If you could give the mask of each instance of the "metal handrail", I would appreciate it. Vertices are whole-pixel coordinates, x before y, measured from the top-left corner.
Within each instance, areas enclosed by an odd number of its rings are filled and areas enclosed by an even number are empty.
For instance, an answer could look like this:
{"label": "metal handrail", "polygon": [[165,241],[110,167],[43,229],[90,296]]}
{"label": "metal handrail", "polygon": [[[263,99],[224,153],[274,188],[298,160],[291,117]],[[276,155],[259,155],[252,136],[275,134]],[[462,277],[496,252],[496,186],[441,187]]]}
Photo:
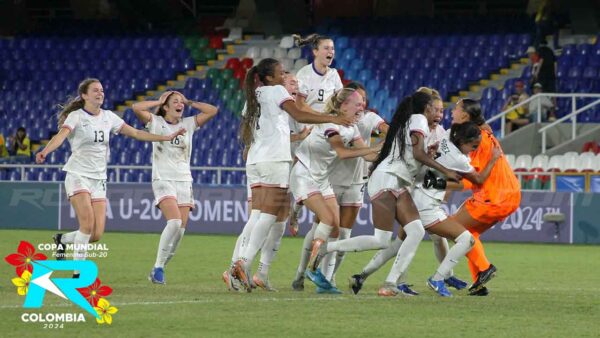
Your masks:
{"label": "metal handrail", "polygon": [[[496,120],[501,119],[501,125],[500,132],[501,138],[504,138],[505,122],[504,116],[517,108],[524,106],[537,98],[546,97],[568,98],[572,98],[572,112],[568,116],[572,116],[579,114],[582,110],[577,113],[576,102],[577,98],[600,98],[600,94],[578,93],[539,93],[530,97],[524,101],[519,103],[487,120],[486,123],[490,124]],[[538,112],[541,112],[541,100],[538,100],[537,104],[538,106],[537,108]],[[541,124],[541,114],[537,113],[537,122]],[[573,116],[572,120],[576,120]],[[575,123],[577,121],[572,121]]]}
{"label": "metal handrail", "polygon": [[[25,179],[25,169],[30,168],[50,168],[61,169],[65,164],[0,164],[0,169],[5,168],[19,168],[21,175],[21,180]],[[222,172],[227,171],[245,171],[245,167],[221,167],[199,166],[194,166],[189,168],[193,171],[203,170],[210,171],[217,171],[217,184],[222,184]],[[116,174],[115,175],[116,182],[120,182],[120,171],[129,169],[140,170],[151,170],[152,166],[145,165],[141,166],[129,165],[108,165],[106,169],[114,169]]]}

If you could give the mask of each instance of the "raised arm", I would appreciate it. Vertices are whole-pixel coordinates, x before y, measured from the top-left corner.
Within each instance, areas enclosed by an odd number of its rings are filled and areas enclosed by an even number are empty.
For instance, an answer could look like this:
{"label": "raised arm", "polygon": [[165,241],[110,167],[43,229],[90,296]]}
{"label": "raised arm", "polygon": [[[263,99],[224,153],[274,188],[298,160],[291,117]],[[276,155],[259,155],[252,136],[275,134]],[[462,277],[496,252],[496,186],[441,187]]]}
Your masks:
{"label": "raised arm", "polygon": [[134,103],[132,107],[134,113],[140,122],[142,122],[144,125],[151,121],[153,114],[149,111],[163,103],[159,100],[154,100],[152,101],[145,101]]}
{"label": "raised arm", "polygon": [[218,107],[207,103],[189,100],[186,100],[186,104],[190,105],[194,109],[201,111],[201,113],[195,115],[196,124],[199,127],[205,124],[211,119],[216,116],[218,111]]}
{"label": "raised arm", "polygon": [[120,131],[120,133],[124,135],[140,141],[156,142],[165,141],[169,141],[177,137],[177,136],[185,134],[186,130],[182,128],[175,132],[169,135],[158,135],[149,133],[145,131],[139,130],[132,127],[125,123],[124,123]]}
{"label": "raised arm", "polygon": [[289,114],[297,121],[303,123],[319,124],[322,123],[332,123],[340,125],[349,126],[355,122],[355,118],[349,118],[342,116],[338,116],[321,114],[299,109],[296,104],[292,100],[288,100],[282,104],[282,108]]}
{"label": "raised arm", "polygon": [[60,147],[71,131],[68,127],[62,127],[58,133],[54,135],[45,147],[40,151],[36,155],[36,163],[40,164],[44,162],[47,155],[55,150]]}

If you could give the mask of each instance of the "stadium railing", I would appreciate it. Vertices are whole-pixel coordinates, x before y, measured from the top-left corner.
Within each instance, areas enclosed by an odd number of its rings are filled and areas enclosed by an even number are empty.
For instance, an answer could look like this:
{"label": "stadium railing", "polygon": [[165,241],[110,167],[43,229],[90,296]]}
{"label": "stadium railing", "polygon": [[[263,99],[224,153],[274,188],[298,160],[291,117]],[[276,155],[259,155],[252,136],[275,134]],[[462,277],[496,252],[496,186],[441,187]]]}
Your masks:
{"label": "stadium railing", "polygon": [[[600,94],[580,93],[539,93],[518,104],[517,104],[487,120],[486,123],[490,124],[499,119],[501,124],[500,132],[501,138],[504,138],[505,124],[505,116],[510,112],[517,108],[528,105],[532,101],[542,97],[557,98],[571,98],[572,102],[571,107],[571,113],[568,114],[542,128],[538,131],[542,136],[542,153],[546,153],[546,131],[551,128],[564,121],[571,120],[572,128],[572,139],[576,139],[576,133],[577,115],[600,104]],[[576,102],[577,98],[587,98],[596,99],[596,100],[582,107],[578,108]],[[541,114],[537,114],[537,124],[542,122],[542,118]],[[537,111],[541,111],[541,100],[537,101],[538,106]]]}
{"label": "stadium railing", "polygon": [[[52,164],[54,165],[46,164],[41,165],[33,164],[0,164],[0,169],[19,169],[21,176],[21,181],[26,181],[26,169],[42,169],[46,168],[51,169],[61,169],[65,164]],[[217,174],[216,179],[216,184],[222,184],[223,172],[230,171],[245,171],[245,167],[219,167],[199,166],[191,167],[191,171],[216,171]],[[152,166],[121,165],[120,165],[111,165],[107,166],[107,170],[115,170],[115,182],[120,183],[121,181],[121,170],[151,170]]]}

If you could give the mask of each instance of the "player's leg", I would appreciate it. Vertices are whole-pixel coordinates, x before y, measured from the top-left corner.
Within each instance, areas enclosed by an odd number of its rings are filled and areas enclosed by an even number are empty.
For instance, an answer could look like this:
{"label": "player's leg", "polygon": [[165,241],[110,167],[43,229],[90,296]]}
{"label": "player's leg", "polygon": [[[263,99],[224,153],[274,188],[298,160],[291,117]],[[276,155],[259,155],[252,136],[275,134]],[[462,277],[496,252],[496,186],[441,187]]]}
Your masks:
{"label": "player's leg", "polygon": [[445,286],[445,280],[451,276],[452,269],[456,266],[461,257],[465,256],[471,249],[474,242],[473,236],[460,224],[452,218],[447,218],[441,222],[430,225],[427,229],[430,233],[435,234],[441,237],[451,239],[456,243],[450,248],[447,254],[432,277],[428,279],[428,286],[442,296],[452,296]]}

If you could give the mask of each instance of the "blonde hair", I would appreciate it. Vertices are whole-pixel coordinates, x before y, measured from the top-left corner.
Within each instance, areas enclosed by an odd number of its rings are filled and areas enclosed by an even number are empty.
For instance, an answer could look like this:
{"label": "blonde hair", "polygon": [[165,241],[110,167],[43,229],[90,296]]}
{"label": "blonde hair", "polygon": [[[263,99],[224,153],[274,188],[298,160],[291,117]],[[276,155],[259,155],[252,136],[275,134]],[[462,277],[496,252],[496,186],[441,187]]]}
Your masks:
{"label": "blonde hair", "polygon": [[341,106],[350,96],[356,92],[356,90],[351,88],[344,88],[332,94],[327,101],[324,110],[324,114],[338,115],[342,114],[340,110]]}
{"label": "blonde hair", "polygon": [[96,82],[100,83],[100,80],[93,78],[87,78],[78,84],[78,89],[77,91],[78,95],[74,98],[69,98],[67,102],[63,104],[59,104],[61,111],[58,115],[58,128],[61,128],[68,115],[72,112],[84,108],[85,102],[82,97],[82,95],[87,93],[88,89],[91,84]]}
{"label": "blonde hair", "polygon": [[432,100],[438,100],[443,101],[439,92],[436,90],[432,88],[426,87],[421,87],[417,89],[417,92],[422,92],[427,94],[431,96],[432,98]]}

